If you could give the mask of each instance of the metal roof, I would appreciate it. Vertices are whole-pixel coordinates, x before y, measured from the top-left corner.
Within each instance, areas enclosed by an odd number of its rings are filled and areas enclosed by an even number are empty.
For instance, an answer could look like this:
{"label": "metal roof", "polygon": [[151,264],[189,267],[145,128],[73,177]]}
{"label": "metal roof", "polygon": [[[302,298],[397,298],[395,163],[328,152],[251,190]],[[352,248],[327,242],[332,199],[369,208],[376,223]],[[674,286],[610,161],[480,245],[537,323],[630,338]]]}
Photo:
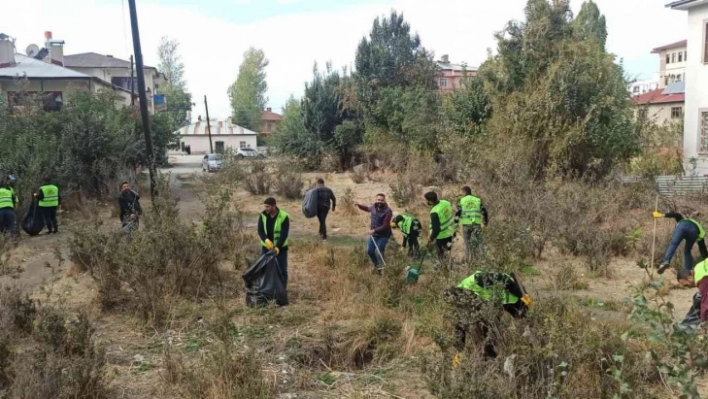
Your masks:
{"label": "metal roof", "polygon": [[[125,60],[115,57],[92,52],[84,53],[69,55],[65,55],[63,61],[65,66],[71,68],[130,68],[131,64],[130,61]],[[153,69],[157,69],[149,66],[144,66],[144,68]]]}
{"label": "metal roof", "polygon": [[664,95],[685,93],[685,82],[681,81],[683,82],[674,82],[670,84],[666,87],[662,93]]}
{"label": "metal roof", "polygon": [[463,65],[450,63],[448,62],[436,61],[437,67],[443,70],[462,71],[466,70],[470,72],[477,71],[478,68],[469,66],[465,67]]}
{"label": "metal roof", "polygon": [[8,67],[0,68],[0,78],[9,77],[14,78],[18,77],[22,78],[25,77],[31,79],[91,79],[91,77],[82,73],[57,65],[49,63],[19,54],[15,54],[15,58],[16,64]]}
{"label": "metal roof", "polygon": [[673,2],[666,5],[667,8],[682,9],[687,9],[696,5],[707,4],[708,4],[708,0],[678,0]]}
{"label": "metal roof", "polygon": [[673,49],[678,48],[687,47],[687,40],[684,40],[670,44],[658,47],[653,49],[651,53],[653,54],[658,53],[660,53],[665,50]]}
{"label": "metal roof", "polygon": [[[212,136],[217,135],[257,135],[258,133],[232,123],[230,119],[226,119],[226,121],[210,120],[211,132]],[[177,130],[176,133],[182,136],[203,135],[207,135],[207,124],[206,120],[203,120],[192,123]]]}

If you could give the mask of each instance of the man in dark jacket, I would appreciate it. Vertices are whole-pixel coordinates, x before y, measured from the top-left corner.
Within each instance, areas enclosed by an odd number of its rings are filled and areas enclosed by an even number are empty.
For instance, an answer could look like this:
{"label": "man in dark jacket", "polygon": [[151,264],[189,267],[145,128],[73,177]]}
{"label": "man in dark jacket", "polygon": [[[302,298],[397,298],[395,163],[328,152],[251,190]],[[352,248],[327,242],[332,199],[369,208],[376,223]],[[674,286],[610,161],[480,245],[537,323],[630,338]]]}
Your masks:
{"label": "man in dark jacket", "polygon": [[276,250],[278,266],[282,276],[284,285],[287,289],[288,275],[288,257],[289,215],[285,211],[281,210],[277,207],[275,198],[269,197],[264,202],[264,211],[262,212],[258,221],[258,233],[260,238],[262,249],[262,255],[267,253],[272,250]]}
{"label": "man in dark jacket", "polygon": [[316,191],[317,190],[318,205],[317,216],[319,223],[319,234],[323,241],[327,241],[327,235],[326,220],[331,206],[332,212],[335,212],[336,204],[336,198],[332,190],[324,185],[324,180],[320,178],[317,181]]}
{"label": "man in dark jacket", "polygon": [[4,234],[8,233],[13,236],[18,236],[16,228],[16,219],[15,208],[18,202],[14,192],[6,179],[0,179],[0,234]]}
{"label": "man in dark jacket", "polygon": [[367,206],[356,203],[356,206],[361,210],[371,214],[370,230],[369,233],[370,237],[367,242],[367,252],[374,265],[377,270],[381,270],[383,268],[385,249],[388,242],[392,234],[391,224],[392,216],[392,211],[387,204],[385,198],[385,194],[378,194],[375,203]]}
{"label": "man in dark jacket", "polygon": [[121,221],[123,232],[130,233],[138,228],[139,222],[139,216],[142,215],[142,209],[139,202],[140,197],[138,193],[130,188],[130,186],[126,181],[121,184],[121,193],[118,200],[119,208],[119,217]]}
{"label": "man in dark jacket", "polygon": [[706,234],[703,225],[694,219],[698,214],[693,211],[689,214],[690,218],[685,218],[679,213],[670,213],[662,214],[656,211],[652,213],[654,218],[673,218],[678,223],[673,233],[672,239],[665,255],[665,257],[658,270],[658,274],[663,274],[668,267],[678,247],[682,241],[685,241],[684,252],[684,270],[693,270],[693,260],[691,252],[694,245],[697,242],[702,259],[708,259],[708,250],[706,249],[705,238]]}

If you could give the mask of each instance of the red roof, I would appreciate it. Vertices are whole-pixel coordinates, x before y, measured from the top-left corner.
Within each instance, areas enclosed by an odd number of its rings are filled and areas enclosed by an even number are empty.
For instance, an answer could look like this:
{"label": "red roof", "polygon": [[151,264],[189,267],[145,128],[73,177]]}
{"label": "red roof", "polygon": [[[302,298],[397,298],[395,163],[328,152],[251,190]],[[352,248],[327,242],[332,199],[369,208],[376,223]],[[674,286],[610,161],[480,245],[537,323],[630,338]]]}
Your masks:
{"label": "red roof", "polygon": [[651,104],[674,103],[681,103],[685,102],[685,93],[665,94],[667,95],[661,94],[665,89],[657,89],[643,94],[633,98],[634,101],[639,104]]}
{"label": "red roof", "polygon": [[282,120],[282,115],[269,111],[263,111],[262,114],[261,119],[264,121],[278,121]]}
{"label": "red roof", "polygon": [[676,48],[685,47],[687,46],[687,40],[683,40],[678,42],[658,47],[653,49],[651,53],[661,53],[662,51]]}

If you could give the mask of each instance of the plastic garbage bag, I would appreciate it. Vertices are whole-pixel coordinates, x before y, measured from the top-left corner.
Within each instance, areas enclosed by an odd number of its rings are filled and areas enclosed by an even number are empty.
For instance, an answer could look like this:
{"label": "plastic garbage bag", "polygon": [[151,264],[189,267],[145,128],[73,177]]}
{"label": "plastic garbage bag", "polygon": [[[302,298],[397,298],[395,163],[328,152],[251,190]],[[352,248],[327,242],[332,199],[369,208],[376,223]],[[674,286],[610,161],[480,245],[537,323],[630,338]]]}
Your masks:
{"label": "plastic garbage bag", "polygon": [[39,207],[38,202],[35,197],[31,203],[31,204],[22,220],[21,226],[25,233],[31,236],[36,236],[42,231],[44,227],[44,223],[43,216]]}
{"label": "plastic garbage bag", "polygon": [[284,282],[284,276],[282,276],[278,266],[276,251],[271,251],[261,256],[249,269],[247,269],[242,276],[246,286],[246,302],[247,306],[252,307],[266,306],[269,302],[273,301],[280,306],[285,306],[289,304],[287,293]]}
{"label": "plastic garbage bag", "polygon": [[310,218],[317,216],[318,200],[318,192],[317,188],[313,188],[306,193],[303,201],[302,210],[305,217]]}

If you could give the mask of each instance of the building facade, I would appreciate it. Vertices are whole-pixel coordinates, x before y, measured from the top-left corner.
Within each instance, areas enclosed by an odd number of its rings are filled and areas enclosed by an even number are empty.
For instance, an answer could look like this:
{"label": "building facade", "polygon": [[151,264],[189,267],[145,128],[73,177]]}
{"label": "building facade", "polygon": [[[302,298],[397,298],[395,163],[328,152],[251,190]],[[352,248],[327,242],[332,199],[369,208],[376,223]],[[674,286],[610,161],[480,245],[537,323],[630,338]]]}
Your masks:
{"label": "building facade", "polygon": [[438,73],[437,71],[436,79],[440,92],[445,93],[451,92],[463,86],[464,84],[464,78],[468,77],[475,76],[477,72],[477,68],[467,66],[463,64],[455,64],[450,62],[448,55],[443,55],[440,60],[436,62]]}
{"label": "building facade", "polygon": [[658,54],[660,58],[659,88],[665,88],[670,84],[676,82],[681,82],[686,80],[686,69],[688,53],[687,40],[677,42],[652,49],[652,54]]}
{"label": "building facade", "polygon": [[271,134],[276,132],[278,126],[282,120],[282,115],[272,112],[272,108],[268,107],[261,115],[261,134],[267,136]]}
{"label": "building facade", "polygon": [[638,80],[629,84],[628,89],[631,96],[638,96],[650,92],[659,88],[659,81],[658,76],[654,79],[642,80]]}
{"label": "building facade", "polygon": [[671,9],[687,11],[688,17],[688,31],[687,50],[689,57],[685,67],[685,80],[691,83],[686,85],[684,114],[684,137],[683,144],[686,163],[685,169],[689,174],[708,175],[708,89],[708,36],[708,0],[679,0],[668,5]]}
{"label": "building facade", "polygon": [[210,153],[212,148],[214,153],[222,153],[227,149],[236,150],[240,148],[251,148],[255,150],[257,147],[257,133],[232,123],[229,118],[223,121],[215,120],[210,120],[209,124],[211,128],[211,145],[209,138],[209,129],[205,120],[200,120],[182,128],[175,132],[180,137],[180,149],[184,151],[188,145],[192,154],[205,154]]}

